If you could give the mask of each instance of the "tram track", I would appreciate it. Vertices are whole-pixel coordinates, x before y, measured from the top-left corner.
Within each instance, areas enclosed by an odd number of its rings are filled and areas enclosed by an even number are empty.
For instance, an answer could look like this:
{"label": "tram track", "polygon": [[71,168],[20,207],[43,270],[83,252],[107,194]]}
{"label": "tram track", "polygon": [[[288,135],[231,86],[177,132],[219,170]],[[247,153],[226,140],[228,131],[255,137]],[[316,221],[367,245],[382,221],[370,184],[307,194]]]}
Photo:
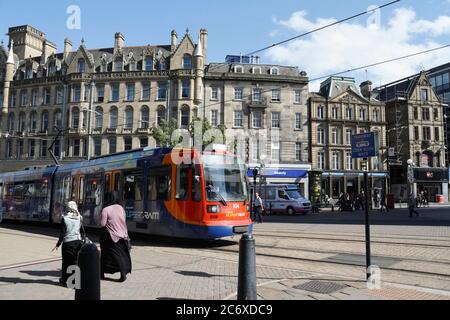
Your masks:
{"label": "tram track", "polygon": [[[287,239],[299,239],[324,241],[335,242],[343,242],[360,243],[364,243],[365,239],[364,235],[357,235],[352,237],[359,237],[354,239],[344,238],[339,238],[335,234],[333,238],[325,238],[322,234],[314,233],[302,233],[303,235],[298,235],[294,236],[288,235],[281,235],[273,233],[269,234],[258,232],[254,236],[261,237],[269,237]],[[381,236],[372,236],[371,243],[381,244],[386,245],[403,245],[419,247],[428,248],[449,248],[450,250],[450,245],[433,244],[429,244],[409,242],[401,242],[385,241],[375,240],[373,239],[385,238]],[[428,241],[441,242],[450,243],[450,237],[448,240],[440,239],[434,239],[430,240],[428,237]],[[391,239],[402,239],[400,238],[396,238],[388,237]],[[414,241],[414,238],[410,239]]]}

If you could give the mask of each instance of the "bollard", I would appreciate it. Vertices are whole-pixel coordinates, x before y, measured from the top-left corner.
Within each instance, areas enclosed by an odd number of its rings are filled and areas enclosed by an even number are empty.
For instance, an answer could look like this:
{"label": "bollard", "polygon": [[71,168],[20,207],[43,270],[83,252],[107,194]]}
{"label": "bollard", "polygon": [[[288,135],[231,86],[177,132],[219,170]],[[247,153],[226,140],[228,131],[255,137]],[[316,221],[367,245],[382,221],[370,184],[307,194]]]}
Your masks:
{"label": "bollard", "polygon": [[244,234],[240,240],[239,249],[239,260],[238,283],[238,289],[237,300],[257,300],[256,279],[256,262],[255,241],[252,235],[248,234]]}
{"label": "bollard", "polygon": [[99,252],[95,244],[91,243],[83,246],[80,250],[78,257],[78,265],[80,269],[80,274],[81,278],[80,285],[80,289],[75,290],[75,300],[100,300],[100,257]]}

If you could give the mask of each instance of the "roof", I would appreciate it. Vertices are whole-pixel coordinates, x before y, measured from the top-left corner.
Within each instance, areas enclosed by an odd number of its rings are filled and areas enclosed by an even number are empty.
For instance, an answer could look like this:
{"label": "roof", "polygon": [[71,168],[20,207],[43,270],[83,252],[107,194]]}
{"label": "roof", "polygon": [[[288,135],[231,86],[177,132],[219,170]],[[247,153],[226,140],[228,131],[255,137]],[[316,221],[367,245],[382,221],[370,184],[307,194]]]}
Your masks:
{"label": "roof", "polygon": [[396,81],[377,88],[374,90],[378,92],[378,100],[385,101],[389,101],[396,98],[400,95],[407,97],[409,97],[416,86],[417,82],[419,78],[423,72],[420,73],[406,78],[404,78]]}
{"label": "roof", "polygon": [[251,64],[229,63],[211,63],[206,66],[206,73],[234,73],[234,67],[237,66],[243,67],[244,74],[253,74],[252,72],[254,67],[261,68],[261,75],[265,75],[270,74],[270,70],[273,68],[277,68],[280,76],[284,76],[299,77],[300,73],[298,67],[293,67],[276,65],[262,64]]}

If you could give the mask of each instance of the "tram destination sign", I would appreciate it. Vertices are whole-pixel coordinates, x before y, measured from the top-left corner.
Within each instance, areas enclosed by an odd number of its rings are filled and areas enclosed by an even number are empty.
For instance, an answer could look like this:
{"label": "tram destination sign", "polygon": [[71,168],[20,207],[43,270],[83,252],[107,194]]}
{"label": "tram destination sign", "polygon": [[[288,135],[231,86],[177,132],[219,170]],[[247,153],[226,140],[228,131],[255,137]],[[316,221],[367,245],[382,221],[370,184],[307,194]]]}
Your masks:
{"label": "tram destination sign", "polygon": [[352,135],[351,139],[352,149],[352,159],[361,158],[365,158],[376,157],[378,154],[378,135],[374,132],[367,133],[360,134]]}

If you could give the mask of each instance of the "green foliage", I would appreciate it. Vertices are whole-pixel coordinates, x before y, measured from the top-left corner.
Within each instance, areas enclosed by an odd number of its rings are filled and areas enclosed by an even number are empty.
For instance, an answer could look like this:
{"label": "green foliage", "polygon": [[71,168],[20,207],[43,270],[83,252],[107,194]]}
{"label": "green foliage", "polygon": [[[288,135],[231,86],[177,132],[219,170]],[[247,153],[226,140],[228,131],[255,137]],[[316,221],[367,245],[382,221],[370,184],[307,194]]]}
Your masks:
{"label": "green foliage", "polygon": [[213,136],[209,138],[205,137],[205,133],[212,129],[219,129],[222,135],[223,143],[226,144],[226,138],[225,134],[226,126],[224,125],[218,125],[216,128],[211,126],[208,120],[205,118],[202,119],[198,117],[192,119],[192,121],[189,126],[189,129],[188,129],[192,139],[197,138],[193,136],[198,133],[196,132],[195,131],[195,126],[200,124],[201,122],[201,131],[202,143],[203,149],[210,144],[214,142],[216,137]]}
{"label": "green foliage", "polygon": [[155,139],[157,146],[162,147],[174,147],[179,142],[172,142],[171,139],[173,133],[177,128],[177,124],[175,119],[170,119],[169,121],[163,120],[162,119],[161,123],[157,126],[152,127],[150,131],[150,135]]}

